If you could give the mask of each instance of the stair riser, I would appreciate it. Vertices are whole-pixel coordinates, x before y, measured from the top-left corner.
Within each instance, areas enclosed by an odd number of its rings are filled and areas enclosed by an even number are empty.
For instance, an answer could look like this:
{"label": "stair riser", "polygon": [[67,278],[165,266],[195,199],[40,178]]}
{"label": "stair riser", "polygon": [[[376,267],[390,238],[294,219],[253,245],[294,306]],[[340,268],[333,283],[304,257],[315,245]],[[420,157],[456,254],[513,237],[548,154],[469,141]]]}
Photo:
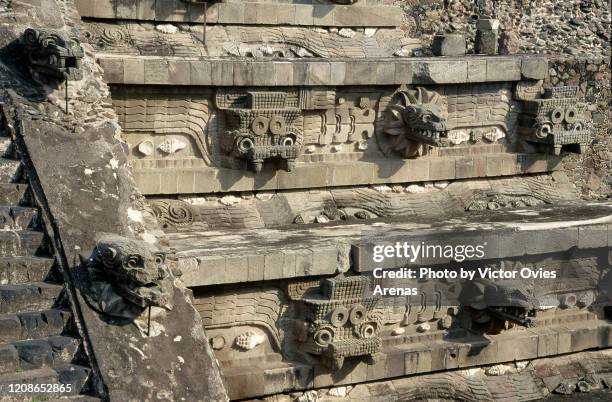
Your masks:
{"label": "stair riser", "polygon": [[0,205],[7,206],[12,206],[19,205],[25,200],[28,187],[26,184],[10,184],[4,183],[0,185]]}
{"label": "stair riser", "polygon": [[0,164],[0,183],[10,183],[19,179],[21,175],[21,167],[20,163],[15,161],[9,160],[2,160]]}
{"label": "stair riser", "polygon": [[21,232],[4,231],[0,231],[0,256],[30,256],[35,255],[37,251],[42,245],[44,236],[42,232],[29,232],[25,233]]}
{"label": "stair riser", "polygon": [[29,311],[35,311],[51,309],[59,295],[59,291],[45,291],[39,292],[36,287],[29,287],[17,290],[9,289],[0,289],[0,314],[19,313]]}
{"label": "stair riser", "polygon": [[42,282],[50,276],[53,265],[53,260],[35,259],[28,260],[22,259],[15,259],[11,260],[5,259],[0,261],[0,284],[21,284],[31,282]]}
{"label": "stair riser", "polygon": [[59,310],[50,310],[48,311],[0,317],[0,342],[8,343],[23,340],[44,338],[46,337],[60,335],[67,329],[70,319],[70,313]]}
{"label": "stair riser", "polygon": [[[91,372],[89,368],[73,365],[59,368],[54,370],[48,369],[27,371],[21,373],[17,376],[13,375],[9,376],[0,376],[0,389],[7,392],[11,383],[15,388],[15,385],[22,384],[26,384],[26,392],[20,392],[19,394],[25,400],[30,401],[39,396],[43,400],[48,400],[51,398],[58,398],[76,395],[86,390],[86,386],[90,378]],[[27,392],[28,388],[33,390],[36,385],[43,386],[49,391],[49,384],[56,385],[64,385],[64,392],[61,392],[58,387],[56,392],[51,387],[51,392]],[[71,366],[75,370],[70,370]],[[82,399],[86,401],[91,399]]]}
{"label": "stair riser", "polygon": [[0,374],[7,374],[47,367],[56,367],[65,365],[70,363],[74,360],[79,348],[79,341],[74,338],[70,338],[70,342],[60,346],[52,344],[46,340],[22,341],[11,344],[0,346]]}
{"label": "stair riser", "polygon": [[14,147],[12,141],[8,138],[2,138],[0,141],[0,157],[11,158],[15,156]]}
{"label": "stair riser", "polygon": [[20,209],[0,209],[0,230],[23,230],[34,227],[38,219],[38,210],[34,209]]}

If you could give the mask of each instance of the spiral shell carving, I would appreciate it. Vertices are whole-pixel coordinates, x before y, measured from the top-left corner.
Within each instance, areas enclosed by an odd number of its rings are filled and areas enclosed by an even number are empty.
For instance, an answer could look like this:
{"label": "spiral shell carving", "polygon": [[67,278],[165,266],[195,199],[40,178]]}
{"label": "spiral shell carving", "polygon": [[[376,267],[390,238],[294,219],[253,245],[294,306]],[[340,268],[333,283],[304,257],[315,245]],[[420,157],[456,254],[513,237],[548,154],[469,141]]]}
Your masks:
{"label": "spiral shell carving", "polygon": [[194,216],[195,215],[190,205],[184,202],[175,200],[158,200],[154,201],[151,201],[151,206],[156,217],[165,227],[169,226],[180,227],[192,225],[195,219]]}

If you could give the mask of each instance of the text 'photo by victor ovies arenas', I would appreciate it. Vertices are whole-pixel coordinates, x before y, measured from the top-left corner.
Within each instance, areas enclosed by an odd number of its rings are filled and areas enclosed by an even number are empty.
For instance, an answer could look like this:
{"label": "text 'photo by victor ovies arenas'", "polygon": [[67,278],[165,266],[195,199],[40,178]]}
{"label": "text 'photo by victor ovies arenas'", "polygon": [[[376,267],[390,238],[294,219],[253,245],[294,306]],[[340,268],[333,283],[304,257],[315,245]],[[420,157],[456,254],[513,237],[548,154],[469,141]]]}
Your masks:
{"label": "text 'photo by victor ovies arenas'", "polygon": [[0,0],[0,402],[42,401],[119,402],[401,402],[612,401],[612,167],[610,1],[599,0]]}

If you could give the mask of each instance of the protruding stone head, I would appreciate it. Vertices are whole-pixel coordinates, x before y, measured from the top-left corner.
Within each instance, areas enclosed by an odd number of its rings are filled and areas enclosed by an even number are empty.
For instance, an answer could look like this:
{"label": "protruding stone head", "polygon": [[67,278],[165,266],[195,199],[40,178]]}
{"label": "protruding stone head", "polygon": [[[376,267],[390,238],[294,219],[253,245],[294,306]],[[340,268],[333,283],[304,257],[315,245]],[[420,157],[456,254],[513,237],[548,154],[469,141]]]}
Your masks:
{"label": "protruding stone head", "polygon": [[173,291],[171,270],[166,266],[166,255],[155,246],[143,241],[115,235],[103,235],[99,239],[92,255],[87,262],[87,266],[90,276],[90,296],[99,306],[101,311],[110,315],[125,317],[132,316],[134,311],[133,307],[143,309],[150,306],[157,306],[172,310],[173,302]]}

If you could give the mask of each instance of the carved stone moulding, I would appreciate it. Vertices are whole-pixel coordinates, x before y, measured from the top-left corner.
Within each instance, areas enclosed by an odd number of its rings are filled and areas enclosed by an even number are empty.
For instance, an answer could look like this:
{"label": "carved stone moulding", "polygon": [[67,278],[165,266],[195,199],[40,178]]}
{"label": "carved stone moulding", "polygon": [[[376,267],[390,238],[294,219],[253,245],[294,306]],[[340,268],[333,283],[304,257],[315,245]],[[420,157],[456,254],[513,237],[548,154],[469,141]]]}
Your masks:
{"label": "carved stone moulding", "polygon": [[579,102],[577,97],[578,87],[574,86],[554,87],[545,89],[543,95],[534,97],[523,101],[523,113],[519,120],[519,133],[527,142],[546,144],[551,148],[555,155],[559,155],[562,149],[582,153],[590,140],[590,131],[587,127],[587,122],[584,115],[587,106],[584,102]]}

